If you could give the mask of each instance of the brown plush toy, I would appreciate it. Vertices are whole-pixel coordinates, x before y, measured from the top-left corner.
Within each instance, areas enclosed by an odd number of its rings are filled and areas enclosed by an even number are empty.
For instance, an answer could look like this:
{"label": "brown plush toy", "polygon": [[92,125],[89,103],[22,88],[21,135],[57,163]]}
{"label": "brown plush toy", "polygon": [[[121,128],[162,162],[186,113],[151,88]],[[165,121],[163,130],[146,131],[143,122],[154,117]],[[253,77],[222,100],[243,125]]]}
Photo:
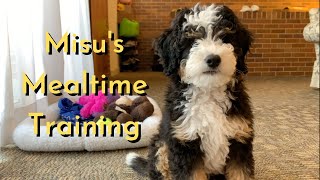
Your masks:
{"label": "brown plush toy", "polygon": [[128,121],[132,120],[132,118],[129,114],[131,110],[132,100],[129,98],[125,96],[122,96],[114,102],[110,103],[112,104],[106,105],[104,106],[105,110],[105,111],[102,115],[105,117],[107,117],[113,121],[119,121],[120,123],[124,123]]}
{"label": "brown plush toy", "polygon": [[148,117],[152,115],[154,111],[154,107],[153,106],[150,102],[146,96],[142,96],[133,100],[131,108],[131,112],[130,114],[134,120],[134,121],[138,121],[141,122],[145,120]]}
{"label": "brown plush toy", "polygon": [[121,123],[125,123],[129,121],[137,121],[141,122],[145,120],[145,119],[153,114],[154,110],[154,108],[146,96],[142,96],[135,99],[133,101],[129,98],[125,96],[122,96],[116,101],[108,105],[105,105],[105,111],[102,115],[109,118],[113,121],[117,121]]}
{"label": "brown plush toy", "polygon": [[116,107],[116,105],[114,101],[113,104],[112,102],[109,106],[108,105],[106,110],[103,114],[103,116],[110,118],[113,122],[119,114],[119,112],[115,109]]}
{"label": "brown plush toy", "polygon": [[130,114],[125,113],[121,113],[117,118],[117,121],[121,123],[125,123],[129,121],[133,121],[133,119]]}

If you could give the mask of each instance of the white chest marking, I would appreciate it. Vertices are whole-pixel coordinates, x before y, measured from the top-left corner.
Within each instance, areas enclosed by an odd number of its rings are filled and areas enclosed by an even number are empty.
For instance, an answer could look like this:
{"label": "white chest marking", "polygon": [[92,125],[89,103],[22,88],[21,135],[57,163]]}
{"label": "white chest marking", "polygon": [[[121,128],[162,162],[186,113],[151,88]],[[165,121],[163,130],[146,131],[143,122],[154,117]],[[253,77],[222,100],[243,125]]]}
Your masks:
{"label": "white chest marking", "polygon": [[226,87],[218,88],[210,91],[206,91],[193,87],[188,89],[184,94],[187,98],[187,102],[182,102],[180,106],[184,107],[183,114],[178,120],[179,124],[175,126],[174,136],[181,140],[194,140],[200,137],[201,139],[201,149],[205,155],[203,159],[207,173],[222,173],[224,168],[229,151],[229,145],[228,138],[234,138],[240,127],[234,123],[229,122],[225,113],[232,106],[229,98],[225,91]]}

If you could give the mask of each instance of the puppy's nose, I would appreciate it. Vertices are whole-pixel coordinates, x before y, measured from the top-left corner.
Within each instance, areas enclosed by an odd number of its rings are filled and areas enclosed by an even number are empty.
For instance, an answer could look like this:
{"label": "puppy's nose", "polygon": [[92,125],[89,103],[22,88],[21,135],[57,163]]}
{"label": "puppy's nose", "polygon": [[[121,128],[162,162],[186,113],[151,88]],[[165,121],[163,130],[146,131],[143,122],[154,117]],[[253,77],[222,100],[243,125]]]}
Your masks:
{"label": "puppy's nose", "polygon": [[219,65],[221,61],[221,60],[220,56],[216,55],[212,55],[214,54],[207,56],[205,59],[205,61],[210,68],[214,68],[218,66],[219,66]]}

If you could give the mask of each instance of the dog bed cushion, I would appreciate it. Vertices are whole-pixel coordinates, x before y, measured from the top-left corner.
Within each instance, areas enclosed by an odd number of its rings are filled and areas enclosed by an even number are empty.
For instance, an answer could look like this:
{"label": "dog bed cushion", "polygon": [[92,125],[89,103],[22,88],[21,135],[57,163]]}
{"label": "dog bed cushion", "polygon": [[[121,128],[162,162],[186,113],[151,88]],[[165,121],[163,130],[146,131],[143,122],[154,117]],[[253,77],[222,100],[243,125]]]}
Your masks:
{"label": "dog bed cushion", "polygon": [[[56,127],[53,131],[53,135],[51,138],[46,132],[46,122],[51,121],[55,121],[59,120],[59,109],[57,103],[50,105],[46,113],[45,112],[46,118],[40,120],[40,137],[37,137],[34,133],[34,121],[29,117],[22,121],[16,128],[13,135],[13,139],[16,145],[21,149],[27,151],[81,151],[85,150],[90,151],[115,150],[120,149],[135,148],[144,147],[149,145],[150,140],[153,136],[158,130],[158,126],[162,117],[162,114],[159,106],[152,98],[148,97],[149,101],[153,104],[154,108],[154,113],[149,117],[142,122],[141,123],[141,138],[138,142],[132,143],[127,140],[125,130],[121,138],[116,132],[113,138],[107,134],[106,138],[99,134],[96,138],[92,132],[89,137],[83,135],[80,137],[76,135],[73,137],[64,137],[59,134]],[[127,96],[132,100],[140,96]]]}

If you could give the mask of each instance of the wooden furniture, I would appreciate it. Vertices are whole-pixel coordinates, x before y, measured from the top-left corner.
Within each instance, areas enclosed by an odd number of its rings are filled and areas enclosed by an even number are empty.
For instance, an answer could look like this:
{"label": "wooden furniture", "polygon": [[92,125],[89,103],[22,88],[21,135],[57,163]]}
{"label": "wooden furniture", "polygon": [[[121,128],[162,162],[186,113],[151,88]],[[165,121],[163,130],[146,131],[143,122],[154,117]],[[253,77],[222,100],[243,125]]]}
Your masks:
{"label": "wooden furniture", "polygon": [[[91,30],[92,40],[94,39],[98,41],[99,43],[103,39],[107,40],[108,30],[108,1],[106,0],[90,0],[90,12]],[[110,74],[109,53],[102,54],[98,55],[94,53],[93,54],[95,75],[101,80],[101,75],[104,74],[107,76],[111,75]]]}

